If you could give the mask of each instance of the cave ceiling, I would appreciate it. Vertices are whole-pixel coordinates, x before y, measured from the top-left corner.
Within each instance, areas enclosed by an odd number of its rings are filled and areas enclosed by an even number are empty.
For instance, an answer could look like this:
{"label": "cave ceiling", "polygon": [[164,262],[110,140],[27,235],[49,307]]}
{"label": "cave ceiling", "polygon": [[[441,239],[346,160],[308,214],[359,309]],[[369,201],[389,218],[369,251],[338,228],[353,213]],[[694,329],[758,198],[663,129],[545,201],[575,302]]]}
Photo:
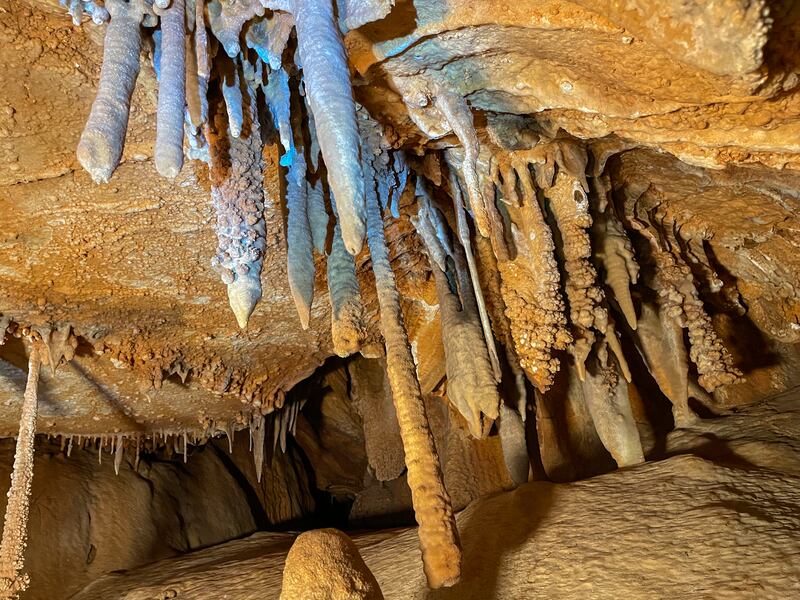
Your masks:
{"label": "cave ceiling", "polygon": [[[611,172],[616,201],[626,210],[633,205],[698,236],[738,293],[730,302],[787,358],[774,367],[753,368],[750,379],[721,393],[732,404],[789,387],[800,336],[800,212],[800,50],[800,6],[788,0],[661,3],[654,0],[503,1],[419,0],[386,3],[387,15],[347,31],[345,39],[355,100],[383,127],[388,144],[405,150],[414,168],[436,182],[438,150],[460,145],[432,98],[442,91],[467,99],[481,144],[502,154],[560,137],[584,141],[597,174]],[[285,184],[279,169],[280,148],[274,136],[263,149],[266,243],[261,281],[264,294],[243,330],[237,324],[218,274],[211,266],[216,247],[209,167],[189,159],[174,182],[157,175],[154,160],[159,85],[146,46],[133,98],[123,158],[108,183],[96,184],[76,159],[76,149],[99,84],[104,28],[85,16],[78,27],[56,1],[0,0],[0,315],[11,331],[0,354],[0,435],[15,435],[25,375],[25,350],[13,333],[29,328],[53,335],[71,328],[74,359],[42,375],[39,432],[89,435],[201,429],[282,407],[285,393],[334,354],[323,257],[316,255],[317,273],[308,329],[303,330],[287,278]],[[419,356],[429,339],[436,301],[434,282],[421,274],[429,264],[411,224],[413,198],[402,197],[399,220],[387,219],[386,233],[413,346]],[[366,354],[380,354],[376,300],[366,247],[355,257],[365,305]],[[432,364],[430,377],[437,383],[443,367]],[[749,351],[732,345],[734,358]]]}

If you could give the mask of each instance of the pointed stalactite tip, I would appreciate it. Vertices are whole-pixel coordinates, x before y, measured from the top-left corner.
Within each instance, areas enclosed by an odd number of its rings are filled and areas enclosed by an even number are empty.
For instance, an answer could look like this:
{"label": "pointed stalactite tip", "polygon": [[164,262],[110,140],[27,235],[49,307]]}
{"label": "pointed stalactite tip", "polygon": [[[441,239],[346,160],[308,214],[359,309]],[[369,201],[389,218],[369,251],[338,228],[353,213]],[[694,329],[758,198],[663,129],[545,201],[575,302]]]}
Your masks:
{"label": "pointed stalactite tip", "polygon": [[228,285],[228,295],[231,308],[241,329],[245,329],[249,319],[256,305],[261,298],[262,292],[260,281],[251,277],[243,277],[239,276],[232,283]]}

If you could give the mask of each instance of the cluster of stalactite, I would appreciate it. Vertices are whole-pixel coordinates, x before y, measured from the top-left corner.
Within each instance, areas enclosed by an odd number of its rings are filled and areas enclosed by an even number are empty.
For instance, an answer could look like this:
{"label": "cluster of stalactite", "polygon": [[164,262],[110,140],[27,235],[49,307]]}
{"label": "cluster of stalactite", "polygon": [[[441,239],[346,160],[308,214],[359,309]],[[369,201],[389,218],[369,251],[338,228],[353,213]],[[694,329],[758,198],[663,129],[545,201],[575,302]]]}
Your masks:
{"label": "cluster of stalactite", "polygon": [[[261,271],[267,249],[265,208],[285,201],[288,285],[303,329],[311,325],[317,266],[325,257],[333,352],[344,357],[361,350],[368,335],[355,259],[366,241],[374,277],[389,380],[402,440],[427,577],[431,587],[453,585],[460,577],[459,538],[425,409],[384,232],[384,219],[401,219],[400,196],[411,189],[416,197],[410,216],[427,255],[439,303],[446,372],[446,396],[476,438],[499,430],[514,480],[527,479],[524,456],[525,378],[542,394],[549,392],[563,363],[576,370],[597,435],[620,467],[645,460],[627,393],[631,378],[614,315],[624,321],[656,382],[675,406],[676,421],[690,420],[688,359],[696,365],[700,385],[711,391],[740,377],[714,329],[684,255],[698,244],[675,238],[675,226],[621,211],[613,200],[604,157],[591,156],[584,143],[568,137],[496,126],[486,140],[479,138],[467,100],[427,76],[395,79],[412,119],[429,138],[449,138],[434,167],[391,146],[379,123],[354,101],[342,33],[387,15],[392,2],[344,0],[200,0],[107,0],[104,4],[77,1],[68,8],[77,21],[84,12],[107,25],[99,88],[77,150],[79,161],[97,182],[107,182],[121,161],[131,99],[143,48],[150,48],[159,88],[154,164],[160,175],[178,178],[185,157],[209,162],[218,250],[211,264],[227,287],[230,305],[240,326],[245,328],[262,295]],[[256,409],[248,424],[254,458],[260,474],[267,439],[284,448],[302,406],[294,403],[269,416]],[[634,290],[642,285],[636,253],[628,233],[632,228],[649,240],[653,275],[645,283],[658,294],[655,303],[642,301]],[[268,196],[264,184],[264,144],[272,132],[279,141],[283,199]],[[521,400],[515,408],[504,405],[499,390],[504,365],[509,367]],[[138,437],[108,436],[117,469],[125,448],[141,447]],[[190,432],[165,433],[162,441],[187,456]],[[684,347],[680,328],[688,329],[689,352]],[[666,357],[661,343],[673,351]]]}

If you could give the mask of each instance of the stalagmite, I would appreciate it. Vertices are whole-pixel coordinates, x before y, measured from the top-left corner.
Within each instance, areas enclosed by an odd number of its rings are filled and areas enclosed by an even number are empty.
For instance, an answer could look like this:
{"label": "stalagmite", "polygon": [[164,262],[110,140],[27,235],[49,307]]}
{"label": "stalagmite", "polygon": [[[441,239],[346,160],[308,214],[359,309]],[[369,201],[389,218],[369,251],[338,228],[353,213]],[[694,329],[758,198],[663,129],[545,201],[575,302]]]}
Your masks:
{"label": "stalagmite", "polygon": [[212,200],[217,216],[215,227],[218,239],[218,251],[211,265],[220,275],[222,280],[228,287],[229,302],[240,327],[244,329],[262,293],[260,277],[265,248],[265,237],[263,171],[262,148],[254,96],[248,93],[246,129],[240,138],[233,136],[227,125],[224,112],[217,110],[215,117],[215,130],[211,138],[212,164],[210,175],[212,186]]}
{"label": "stalagmite", "polygon": [[30,581],[28,575],[22,572],[24,565],[24,553],[27,543],[27,530],[30,498],[34,464],[34,447],[38,406],[37,389],[41,363],[40,352],[37,346],[38,342],[34,342],[30,350],[27,381],[22,406],[19,429],[4,521],[2,537],[0,544],[0,597],[15,598],[28,587]]}
{"label": "stalagmite", "polygon": [[591,352],[597,332],[604,334],[607,327],[608,315],[603,305],[604,297],[596,282],[596,272],[591,262],[592,250],[588,230],[592,226],[588,197],[579,179],[560,169],[555,178],[554,185],[544,190],[561,235],[565,277],[565,287],[569,304],[570,318],[574,332],[574,340],[569,350],[574,356],[579,375],[582,379],[585,373],[585,362]]}
{"label": "stalagmite", "polygon": [[408,483],[412,493],[412,502],[418,524],[425,574],[431,588],[454,585],[460,577],[461,549],[449,496],[444,485],[438,457],[428,422],[404,323],[393,272],[389,260],[379,203],[375,191],[368,188],[374,184],[368,176],[367,237],[375,275],[380,314],[381,329],[386,345],[388,375],[403,442],[408,472]]}
{"label": "stalagmite", "polygon": [[[448,398],[466,420],[472,435],[478,439],[487,435],[493,421],[497,419],[501,401],[498,394],[493,372],[484,340],[472,287],[461,248],[454,245],[449,253],[436,235],[437,226],[433,223],[443,220],[428,202],[423,202],[414,222],[431,260],[431,269],[435,280],[440,309],[442,342],[445,350]],[[441,257],[439,266],[433,258],[437,255]]]}
{"label": "stalagmite", "polygon": [[183,137],[184,107],[186,102],[185,83],[186,79],[185,26],[185,17],[184,0],[171,0],[169,8],[163,9],[155,8],[156,12],[160,17],[162,38],[158,100],[155,152],[155,166],[160,175],[173,180],[179,174],[183,164]]}
{"label": "stalagmite", "polygon": [[141,41],[140,23],[152,11],[145,0],[108,0],[105,4],[111,16],[105,35],[103,58],[97,94],[77,148],[77,159],[97,183],[107,183],[121,159],[128,123],[131,98],[140,66],[139,60]]}
{"label": "stalagmite", "polygon": [[362,174],[359,140],[346,53],[334,18],[332,0],[294,0],[294,13],[299,57],[302,64],[308,104],[313,115],[319,145],[326,164],[331,193],[336,205],[341,232],[345,247],[350,254],[355,255],[361,250],[365,229],[364,182]]}
{"label": "stalagmite", "polygon": [[290,165],[287,180],[286,199],[288,211],[287,228],[287,271],[290,289],[303,329],[308,329],[314,292],[315,272],[312,237],[308,215],[307,188],[305,178],[305,162],[302,155],[296,155]]}
{"label": "stalagmite", "polygon": [[342,358],[359,351],[366,335],[366,328],[363,318],[363,307],[358,279],[356,275],[354,259],[345,249],[338,223],[334,227],[330,253],[327,260],[327,280],[331,310],[331,330],[334,352]]}
{"label": "stalagmite", "polygon": [[383,600],[383,596],[375,577],[364,562],[356,546],[348,536],[335,529],[318,529],[299,534],[288,553],[284,566],[280,600]]}

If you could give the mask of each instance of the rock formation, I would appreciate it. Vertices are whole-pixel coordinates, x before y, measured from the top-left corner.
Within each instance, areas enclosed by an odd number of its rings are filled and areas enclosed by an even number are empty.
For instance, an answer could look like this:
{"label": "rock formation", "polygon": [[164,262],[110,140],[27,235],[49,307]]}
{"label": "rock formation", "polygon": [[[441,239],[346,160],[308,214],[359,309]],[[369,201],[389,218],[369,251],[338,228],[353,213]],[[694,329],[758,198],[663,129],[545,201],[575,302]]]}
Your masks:
{"label": "rock formation", "polygon": [[357,600],[384,600],[376,579],[362,559],[356,546],[344,533],[334,529],[322,529],[302,533],[295,541],[287,556],[284,568],[280,599],[285,600]]}
{"label": "rock formation", "polygon": [[[455,513],[480,496],[544,478],[566,482],[636,465],[663,456],[670,432],[775,396],[800,384],[800,249],[798,116],[800,112],[799,10],[791,2],[685,1],[680,7],[644,0],[624,5],[608,1],[180,0],[0,0],[0,437],[19,436],[20,468],[15,470],[0,558],[6,594],[23,588],[29,573],[31,595],[52,593],[22,561],[28,491],[23,475],[36,443],[55,462],[87,453],[123,479],[160,460],[187,470],[195,457],[213,451],[238,488],[255,529],[291,522],[299,528],[417,524],[424,573],[431,588],[454,586],[466,576]],[[108,567],[130,567],[161,555],[134,551]],[[35,427],[25,384],[41,379]],[[26,366],[28,340],[34,340],[42,363]]]}

